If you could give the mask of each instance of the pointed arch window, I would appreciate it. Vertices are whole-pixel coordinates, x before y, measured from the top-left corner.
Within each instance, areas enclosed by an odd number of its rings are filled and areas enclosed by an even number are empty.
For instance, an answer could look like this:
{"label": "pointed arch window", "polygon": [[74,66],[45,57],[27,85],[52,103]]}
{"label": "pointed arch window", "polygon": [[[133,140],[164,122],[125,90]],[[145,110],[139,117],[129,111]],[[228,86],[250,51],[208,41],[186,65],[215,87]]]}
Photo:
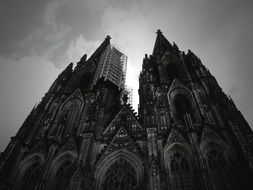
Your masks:
{"label": "pointed arch window", "polygon": [[136,178],[137,180],[136,174],[133,167],[132,167],[130,163],[129,163],[123,159],[119,159],[113,163],[106,173],[105,179],[103,183],[103,190],[133,190],[137,184]]}
{"label": "pointed arch window", "polygon": [[177,67],[175,63],[169,63],[166,67],[167,75],[169,80],[171,81],[175,78],[179,78]]}
{"label": "pointed arch window", "polygon": [[183,121],[184,121],[184,116],[188,113],[191,117],[194,122],[195,120],[195,116],[193,108],[191,102],[190,98],[187,96],[182,94],[178,94],[178,96],[177,94],[174,100],[174,103],[176,111],[176,116],[178,120]]}
{"label": "pointed arch window", "polygon": [[178,61],[178,58],[176,56],[168,52],[166,53],[165,53],[161,61],[162,61],[161,75],[161,79],[164,83],[165,82],[171,81],[170,82],[175,78],[179,78],[179,71],[177,67],[179,59]]}
{"label": "pointed arch window", "polygon": [[63,118],[66,117],[65,129],[64,130],[64,135],[68,135],[70,134],[77,123],[76,123],[80,114],[81,106],[81,102],[78,100],[73,100],[65,105],[63,109]]}
{"label": "pointed arch window", "polygon": [[50,136],[52,136],[56,135],[59,130],[62,130],[64,136],[65,135],[70,135],[73,129],[73,127],[76,127],[78,120],[79,115],[80,117],[81,107],[81,101],[77,99],[76,99],[66,103],[61,109],[60,113],[58,116],[58,123],[52,126],[52,128],[50,131]]}
{"label": "pointed arch window", "polygon": [[164,114],[165,113],[161,114],[160,119],[162,128],[163,127],[165,127],[166,123],[166,119]]}
{"label": "pointed arch window", "polygon": [[150,123],[150,117],[148,116],[146,116],[146,123],[149,127]]}
{"label": "pointed arch window", "polygon": [[74,125],[77,118],[79,114],[80,108],[80,104],[76,103],[72,104],[69,108],[68,112],[68,116],[67,129],[65,130],[65,134],[67,134],[71,133],[71,130],[73,126]]}
{"label": "pointed arch window", "polygon": [[193,185],[192,172],[188,158],[183,152],[179,151],[176,151],[172,153],[169,159],[170,175],[170,180],[171,188],[173,189],[182,190],[180,189],[185,190],[192,189]]}
{"label": "pointed arch window", "polygon": [[21,161],[16,174],[15,177],[15,179],[12,185],[13,189],[28,190],[33,190],[39,182],[41,172],[41,168],[44,161],[44,159],[41,155],[35,154],[27,157]]}
{"label": "pointed arch window", "polygon": [[209,176],[211,181],[212,181],[213,188],[218,190],[227,189],[231,189],[231,187],[232,187],[230,178],[232,173],[228,171],[228,163],[226,159],[225,158],[223,151],[219,150],[219,148],[213,146],[207,151],[205,157],[206,163],[208,167]]}
{"label": "pointed arch window", "polygon": [[132,124],[132,131],[137,131],[137,125],[134,121]]}
{"label": "pointed arch window", "polygon": [[67,161],[61,165],[57,170],[55,175],[51,189],[53,190],[58,189],[64,190],[68,190],[69,186],[70,179],[73,173],[72,169],[71,165],[72,166],[70,161]]}
{"label": "pointed arch window", "polygon": [[155,123],[155,119],[154,115],[151,115],[151,124],[154,125]]}
{"label": "pointed arch window", "polygon": [[151,73],[150,77],[150,81],[153,82],[153,77]]}
{"label": "pointed arch window", "polygon": [[85,89],[89,88],[89,86],[91,82],[91,75],[88,71],[87,73],[83,74],[81,85],[82,90],[83,89]]}
{"label": "pointed arch window", "polygon": [[41,167],[37,165],[32,165],[34,166],[29,167],[25,173],[22,180],[22,185],[21,189],[24,190],[33,190],[35,187],[39,180],[39,176]]}

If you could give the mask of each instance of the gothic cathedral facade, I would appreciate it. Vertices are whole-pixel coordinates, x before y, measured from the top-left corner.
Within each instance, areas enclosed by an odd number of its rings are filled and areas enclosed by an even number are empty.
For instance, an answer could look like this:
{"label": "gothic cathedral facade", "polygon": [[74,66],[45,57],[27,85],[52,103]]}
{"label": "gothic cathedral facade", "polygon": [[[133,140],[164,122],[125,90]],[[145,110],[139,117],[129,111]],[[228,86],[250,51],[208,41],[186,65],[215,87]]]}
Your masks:
{"label": "gothic cathedral facade", "polygon": [[138,116],[127,102],[126,96],[122,97],[122,89],[114,83],[102,77],[94,79],[102,55],[111,43],[108,36],[97,50],[87,60],[85,54],[74,69],[72,63],[60,74],[42,100],[31,112],[15,136],[11,140],[0,159],[0,189],[5,190],[147,190],[235,190],[240,189],[249,190],[253,189],[253,132],[241,113],[236,107],[231,98],[222,91],[216,80],[201,62],[199,58],[189,50],[187,54],[179,50],[175,43],[171,44],[158,29],[153,53],[144,57],[141,72],[139,78],[139,99]]}

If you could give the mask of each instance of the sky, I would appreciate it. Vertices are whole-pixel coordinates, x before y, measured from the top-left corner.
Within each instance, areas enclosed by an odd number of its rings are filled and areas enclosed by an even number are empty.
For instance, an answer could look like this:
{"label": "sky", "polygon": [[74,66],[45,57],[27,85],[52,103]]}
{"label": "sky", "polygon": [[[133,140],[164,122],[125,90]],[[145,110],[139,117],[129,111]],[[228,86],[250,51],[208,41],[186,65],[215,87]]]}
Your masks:
{"label": "sky", "polygon": [[157,29],[161,29],[164,35],[171,43],[175,42],[182,51],[192,50],[216,78],[225,93],[231,96],[237,106],[251,126],[253,126],[253,103],[252,99],[253,93],[253,77],[252,73],[253,57],[252,49],[253,39],[253,13],[251,0],[162,0],[36,0],[0,0],[0,106],[0,151],[4,150],[10,140],[10,137],[15,135],[34,105],[40,101],[60,72],[71,62],[76,63],[86,53],[90,55],[102,42],[107,35],[111,36],[111,42],[128,56],[126,84],[134,89],[133,106],[137,109],[138,97],[138,78],[145,53],[151,54],[154,46]]}

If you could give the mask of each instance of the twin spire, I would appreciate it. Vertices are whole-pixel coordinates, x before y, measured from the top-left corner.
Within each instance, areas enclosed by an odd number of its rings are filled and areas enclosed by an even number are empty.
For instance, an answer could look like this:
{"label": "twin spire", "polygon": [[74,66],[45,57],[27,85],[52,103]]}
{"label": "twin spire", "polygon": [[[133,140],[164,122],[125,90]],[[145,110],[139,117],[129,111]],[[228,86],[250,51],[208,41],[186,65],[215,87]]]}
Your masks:
{"label": "twin spire", "polygon": [[[173,47],[177,45],[173,45],[165,38],[160,29],[158,29],[156,33],[157,33],[157,37],[156,38],[154,47],[152,55],[154,56],[158,55],[162,55],[167,51],[173,51]],[[104,48],[106,48],[109,43],[110,45],[110,40],[111,38],[108,34],[105,39],[95,52],[93,53],[89,59],[96,57],[103,52]]]}
{"label": "twin spire", "polygon": [[171,43],[165,38],[160,29],[158,29],[156,33],[157,33],[157,35],[156,39],[155,44],[152,55],[154,56],[158,55],[162,55],[161,56],[167,51],[173,51],[173,47]]}

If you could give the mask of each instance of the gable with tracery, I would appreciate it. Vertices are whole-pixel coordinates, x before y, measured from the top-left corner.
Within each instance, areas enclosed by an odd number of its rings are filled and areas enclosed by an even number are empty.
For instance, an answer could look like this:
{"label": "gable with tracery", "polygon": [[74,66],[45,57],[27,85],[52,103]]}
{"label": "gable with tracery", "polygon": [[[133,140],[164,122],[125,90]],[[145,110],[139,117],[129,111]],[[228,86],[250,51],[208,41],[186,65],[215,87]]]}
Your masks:
{"label": "gable with tracery", "polygon": [[140,124],[135,115],[128,106],[129,105],[124,105],[124,106],[105,129],[103,132],[102,138],[107,141],[112,139],[120,128],[123,127],[127,130],[128,134],[137,139],[142,137],[143,129]]}

